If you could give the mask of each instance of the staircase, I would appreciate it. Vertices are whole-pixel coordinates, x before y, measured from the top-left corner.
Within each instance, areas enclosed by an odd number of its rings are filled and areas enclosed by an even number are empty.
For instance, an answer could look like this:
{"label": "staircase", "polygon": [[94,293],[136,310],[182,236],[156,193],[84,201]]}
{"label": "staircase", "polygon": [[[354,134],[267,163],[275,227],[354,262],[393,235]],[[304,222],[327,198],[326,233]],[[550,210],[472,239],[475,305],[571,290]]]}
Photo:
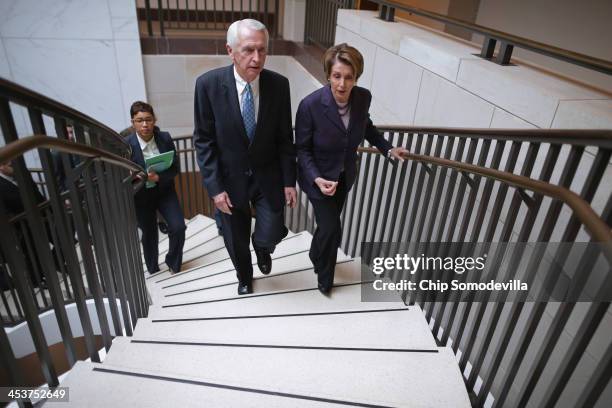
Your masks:
{"label": "staircase", "polygon": [[[399,298],[397,303],[361,303],[360,261],[339,253],[334,289],[329,297],[319,294],[308,252],[312,236],[306,232],[288,235],[278,246],[273,256],[273,272],[266,276],[255,271],[253,295],[238,296],[235,272],[212,219],[196,215],[187,225],[183,272],[172,276],[165,270],[146,279],[152,302],[148,318],[138,321],[133,337],[116,337],[103,363],[78,362],[61,383],[70,389],[70,407],[167,407],[171,406],[198,407],[315,407],[324,406],[397,407],[469,407],[470,403],[455,357],[450,348],[437,346],[420,308],[416,306],[406,307]],[[167,237],[160,241],[160,264],[167,249]]]}

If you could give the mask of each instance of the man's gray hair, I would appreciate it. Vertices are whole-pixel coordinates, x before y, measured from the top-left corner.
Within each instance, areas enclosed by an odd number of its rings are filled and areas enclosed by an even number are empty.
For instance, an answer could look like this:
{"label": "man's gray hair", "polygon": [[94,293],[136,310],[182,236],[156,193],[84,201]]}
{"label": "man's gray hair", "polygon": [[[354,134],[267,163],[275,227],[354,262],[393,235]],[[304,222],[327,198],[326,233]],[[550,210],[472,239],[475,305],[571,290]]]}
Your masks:
{"label": "man's gray hair", "polygon": [[228,29],[227,34],[227,44],[232,48],[238,47],[239,39],[239,34],[241,29],[246,28],[255,31],[263,31],[265,35],[266,41],[266,46],[268,46],[269,38],[269,34],[267,29],[265,25],[259,21],[254,19],[244,19],[233,22]]}

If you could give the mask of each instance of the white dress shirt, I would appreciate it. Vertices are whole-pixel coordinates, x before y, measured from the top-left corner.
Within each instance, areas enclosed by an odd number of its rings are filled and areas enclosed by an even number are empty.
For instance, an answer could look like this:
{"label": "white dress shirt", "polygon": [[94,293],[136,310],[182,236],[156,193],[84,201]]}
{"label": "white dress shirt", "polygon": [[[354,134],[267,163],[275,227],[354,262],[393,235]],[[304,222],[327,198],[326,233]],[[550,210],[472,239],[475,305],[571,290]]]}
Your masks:
{"label": "white dress shirt", "polygon": [[[240,106],[240,111],[242,114],[242,95],[245,90],[247,83],[238,73],[234,65],[234,75],[236,83],[238,98]],[[254,101],[255,115],[255,121],[257,122],[259,106],[259,74],[251,83],[250,82]]]}
{"label": "white dress shirt", "polygon": [[5,179],[10,182],[16,186],[19,186],[14,178],[4,174],[0,172],[0,177],[4,178]]}
{"label": "white dress shirt", "polygon": [[154,136],[148,142],[143,139],[137,132],[137,135],[139,144],[143,154],[145,160],[153,156],[161,154],[156,144]]}

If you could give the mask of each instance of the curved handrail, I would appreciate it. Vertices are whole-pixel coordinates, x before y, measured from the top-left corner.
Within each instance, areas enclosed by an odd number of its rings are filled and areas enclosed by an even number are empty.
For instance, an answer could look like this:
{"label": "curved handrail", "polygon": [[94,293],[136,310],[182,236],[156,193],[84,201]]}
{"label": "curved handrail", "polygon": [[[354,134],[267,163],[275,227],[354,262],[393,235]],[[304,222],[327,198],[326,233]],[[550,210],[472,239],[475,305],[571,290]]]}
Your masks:
{"label": "curved handrail", "polygon": [[483,35],[490,38],[510,43],[515,46],[554,58],[560,60],[568,62],[612,76],[612,62],[587,55],[571,51],[522,37],[510,34],[466,21],[410,6],[386,0],[372,0],[374,3],[404,11],[471,31],[471,32]]}
{"label": "curved handrail", "polygon": [[[589,232],[596,242],[601,242],[612,243],[612,232],[609,227],[595,212],[590,205],[577,194],[566,188],[531,178],[499,170],[491,169],[469,164],[446,159],[410,153],[404,155],[405,158],[423,163],[428,163],[454,169],[460,171],[465,171],[482,176],[504,182],[515,187],[528,189],[535,192],[563,201],[571,208]],[[379,149],[368,147],[362,147],[357,150],[363,153],[379,153]],[[612,261],[612,252],[609,259]]]}
{"label": "curved handrail", "polygon": [[570,143],[573,145],[588,145],[608,148],[612,149],[612,129],[522,129],[468,128],[440,127],[425,127],[409,126],[387,125],[377,125],[376,127],[381,131],[413,133],[436,135],[464,136],[469,137],[474,136],[504,140],[516,140],[519,138],[523,141],[538,141],[546,143]]}
{"label": "curved handrail", "polygon": [[115,131],[98,121],[70,107],[29,89],[0,77],[0,96],[28,107],[35,107],[45,112],[52,112],[57,113],[61,112],[64,117],[97,129],[110,136],[122,146],[129,147],[129,144]]}
{"label": "curved handrail", "polygon": [[53,148],[64,153],[77,154],[101,160],[110,164],[113,164],[135,172],[135,176],[145,177],[146,173],[142,167],[128,159],[95,147],[88,146],[73,142],[44,135],[33,135],[20,139],[0,148],[0,162],[5,162],[16,158],[31,150],[39,148]]}

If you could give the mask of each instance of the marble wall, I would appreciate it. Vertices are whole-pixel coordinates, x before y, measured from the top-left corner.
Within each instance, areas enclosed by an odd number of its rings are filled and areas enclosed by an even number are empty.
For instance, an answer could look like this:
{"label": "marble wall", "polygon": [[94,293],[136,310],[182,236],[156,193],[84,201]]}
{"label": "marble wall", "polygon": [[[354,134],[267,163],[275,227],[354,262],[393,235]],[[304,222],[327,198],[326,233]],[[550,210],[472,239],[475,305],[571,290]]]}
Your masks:
{"label": "marble wall", "polygon": [[502,67],[473,55],[480,52],[479,46],[413,23],[401,22],[389,23],[376,18],[376,12],[351,10],[339,10],[336,31],[336,43],[347,42],[356,46],[365,56],[365,71],[359,83],[373,90],[372,116],[377,124],[482,127],[580,128],[612,128],[612,95],[606,91],[585,86],[568,79],[522,64]]}
{"label": "marble wall", "polygon": [[[146,98],[145,85],[136,14],[135,0],[47,0],[43,2],[36,0],[2,0],[0,4],[0,76],[47,96],[82,112],[118,131],[129,126],[129,107],[134,100]],[[27,125],[21,125],[21,133],[28,132]]]}
{"label": "marble wall", "polygon": [[[198,76],[209,70],[231,64],[229,56],[165,55],[144,55],[143,59],[146,85],[149,102],[154,106],[158,120],[158,125],[163,129],[168,131],[174,136],[184,136],[193,134],[193,103],[195,82]],[[298,104],[302,98],[321,86],[319,82],[306,71],[293,57],[285,56],[267,56],[265,67],[286,76],[290,80],[292,113],[294,119]]]}

